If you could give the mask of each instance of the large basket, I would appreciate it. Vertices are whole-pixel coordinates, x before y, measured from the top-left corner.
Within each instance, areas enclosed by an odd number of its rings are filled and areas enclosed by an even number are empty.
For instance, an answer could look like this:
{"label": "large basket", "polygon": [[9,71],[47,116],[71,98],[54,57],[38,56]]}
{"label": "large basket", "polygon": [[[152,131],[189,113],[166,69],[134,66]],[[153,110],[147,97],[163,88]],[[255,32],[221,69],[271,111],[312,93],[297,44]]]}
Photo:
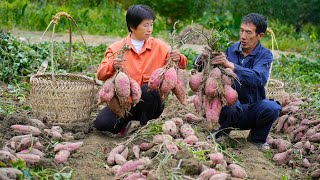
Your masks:
{"label": "large basket", "polygon": [[268,85],[266,89],[267,94],[266,96],[271,99],[275,99],[277,100],[282,98],[286,93],[284,87],[284,83],[281,81],[274,79],[269,79]]}
{"label": "large basket", "polygon": [[[54,23],[52,35],[52,45],[51,58],[52,72],[49,74],[40,74],[45,72],[46,66],[43,72],[39,72],[41,68],[39,68],[38,74],[32,75],[30,79],[30,100],[32,108],[32,112],[35,117],[42,120],[44,119],[53,124],[58,124],[86,122],[90,119],[91,113],[95,107],[95,96],[96,94],[95,81],[83,75],[66,73],[66,74],[54,74],[53,49],[53,37],[55,25],[61,16],[66,16],[69,20],[72,19],[67,13],[61,12],[55,15],[48,27],[53,23]],[[69,63],[71,58],[71,46],[69,49]],[[70,26],[70,47],[71,45],[71,24]]]}

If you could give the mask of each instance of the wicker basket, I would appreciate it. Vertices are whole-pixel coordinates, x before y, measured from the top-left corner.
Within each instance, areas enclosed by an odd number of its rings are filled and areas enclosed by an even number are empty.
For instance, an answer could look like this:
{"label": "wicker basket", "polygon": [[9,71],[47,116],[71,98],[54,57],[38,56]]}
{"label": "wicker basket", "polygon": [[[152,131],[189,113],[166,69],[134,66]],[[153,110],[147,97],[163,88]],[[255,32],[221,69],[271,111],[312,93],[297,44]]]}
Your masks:
{"label": "wicker basket", "polygon": [[271,99],[275,99],[277,100],[282,98],[280,97],[283,97],[286,93],[284,89],[284,83],[278,80],[274,79],[269,79],[269,80],[266,90],[267,94],[266,96]]}
{"label": "wicker basket", "polygon": [[[53,37],[52,39],[51,63],[52,65],[52,73],[48,74],[36,74],[31,76],[30,81],[30,100],[32,108],[32,112],[35,117],[39,119],[46,119],[49,123],[58,124],[86,122],[90,119],[91,113],[95,107],[95,96],[97,91],[95,87],[95,81],[85,76],[77,74],[54,74],[53,55]],[[71,17],[66,13],[62,12],[55,15],[52,22],[56,24],[60,17],[61,16],[66,16],[70,20]],[[71,48],[69,48],[69,62],[71,58]],[[71,37],[70,38],[70,46],[71,44]],[[53,29],[53,35],[54,33],[54,27]],[[71,36],[71,30],[69,35]]]}

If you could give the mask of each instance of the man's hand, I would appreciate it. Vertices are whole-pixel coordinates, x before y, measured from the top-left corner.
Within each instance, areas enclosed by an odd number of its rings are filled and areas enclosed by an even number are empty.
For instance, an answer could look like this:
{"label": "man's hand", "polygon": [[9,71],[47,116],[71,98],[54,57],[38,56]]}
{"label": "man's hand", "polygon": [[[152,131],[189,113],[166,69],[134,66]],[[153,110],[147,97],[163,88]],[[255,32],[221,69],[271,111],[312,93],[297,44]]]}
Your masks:
{"label": "man's hand", "polygon": [[170,57],[172,61],[176,62],[180,62],[180,51],[177,49],[175,49],[170,52]]}
{"label": "man's hand", "polygon": [[233,63],[229,61],[224,53],[220,53],[220,55],[218,55],[211,59],[211,63],[214,65],[218,65],[219,64],[226,68],[232,68],[230,69],[234,70],[234,65]]}
{"label": "man's hand", "polygon": [[120,69],[123,68],[123,61],[124,63],[123,59],[121,59],[117,57],[114,59],[113,67],[116,69]]}

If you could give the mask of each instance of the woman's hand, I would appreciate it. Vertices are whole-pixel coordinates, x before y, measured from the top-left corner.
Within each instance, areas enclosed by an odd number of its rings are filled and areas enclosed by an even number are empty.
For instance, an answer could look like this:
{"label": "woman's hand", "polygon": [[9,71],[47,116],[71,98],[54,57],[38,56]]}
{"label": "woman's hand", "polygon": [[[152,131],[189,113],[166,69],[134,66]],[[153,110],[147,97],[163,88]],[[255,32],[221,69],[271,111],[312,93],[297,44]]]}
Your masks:
{"label": "woman's hand", "polygon": [[179,49],[175,49],[170,52],[170,57],[172,61],[176,62],[180,62],[180,53]]}
{"label": "woman's hand", "polygon": [[123,59],[121,59],[117,57],[114,59],[113,67],[116,69],[120,69],[123,68],[123,61],[124,63]]}

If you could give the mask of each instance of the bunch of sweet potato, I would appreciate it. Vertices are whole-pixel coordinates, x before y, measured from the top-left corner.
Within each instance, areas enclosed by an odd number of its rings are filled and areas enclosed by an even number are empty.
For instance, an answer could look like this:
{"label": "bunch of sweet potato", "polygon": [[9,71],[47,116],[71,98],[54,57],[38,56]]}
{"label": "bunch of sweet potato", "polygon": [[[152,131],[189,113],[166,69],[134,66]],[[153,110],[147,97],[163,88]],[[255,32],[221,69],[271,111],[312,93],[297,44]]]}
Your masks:
{"label": "bunch of sweet potato", "polygon": [[225,105],[231,106],[237,101],[238,97],[237,93],[231,86],[234,79],[236,79],[236,76],[231,69],[222,67],[223,66],[217,65],[213,66],[210,62],[212,57],[215,54],[211,52],[212,56],[202,56],[203,68],[201,72],[196,72],[192,74],[189,82],[190,87],[196,94],[194,97],[193,101],[196,111],[206,117],[207,124],[209,129],[214,129],[217,125],[222,107]]}
{"label": "bunch of sweet potato", "polygon": [[121,71],[117,71],[115,75],[110,78],[106,80],[103,86],[100,91],[100,98],[101,102],[103,102],[107,104],[107,105],[118,117],[123,118],[127,115],[131,108],[131,106],[135,106],[140,100],[142,94],[140,85],[133,79],[130,77],[125,73]]}

